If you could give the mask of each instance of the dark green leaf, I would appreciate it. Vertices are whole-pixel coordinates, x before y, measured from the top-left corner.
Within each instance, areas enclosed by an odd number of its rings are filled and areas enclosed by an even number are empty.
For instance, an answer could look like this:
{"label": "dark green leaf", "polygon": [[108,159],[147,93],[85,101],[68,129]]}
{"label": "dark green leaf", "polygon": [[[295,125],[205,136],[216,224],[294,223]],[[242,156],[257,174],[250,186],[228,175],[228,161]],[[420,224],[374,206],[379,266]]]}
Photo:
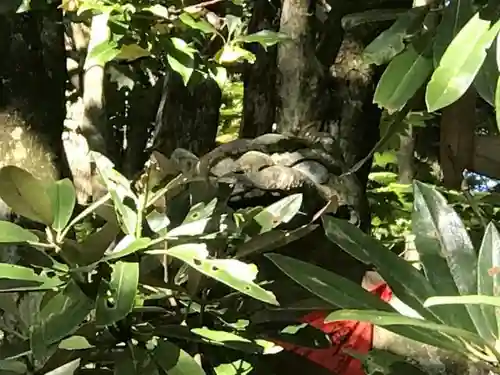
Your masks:
{"label": "dark green leaf", "polygon": [[498,68],[496,60],[496,55],[497,43],[494,43],[487,52],[486,57],[474,81],[474,86],[481,98],[491,105],[491,106],[495,106],[495,93],[497,85],[498,77]]}
{"label": "dark green leaf", "polygon": [[444,4],[443,16],[437,30],[437,34],[435,38],[434,53],[434,60],[436,67],[447,48],[458,33],[473,15],[473,0],[453,0]]}
{"label": "dark green leaf", "polygon": [[7,166],[0,169],[0,198],[16,213],[34,221],[47,225],[51,225],[53,221],[53,217],[52,204],[45,188],[41,182],[28,172],[20,168],[13,166]]}
{"label": "dark green leaf", "polygon": [[0,243],[17,243],[34,242],[38,242],[39,239],[34,233],[8,221],[0,221]]}
{"label": "dark green leaf", "polygon": [[423,26],[421,25],[428,11],[428,7],[420,7],[412,8],[400,16],[398,18],[390,28],[383,32],[364,49],[364,56],[367,62],[379,65],[385,64],[398,54],[404,50],[405,46],[404,40],[412,35],[414,31]]}
{"label": "dark green leaf", "polygon": [[200,19],[196,20],[188,13],[182,13],[179,17],[179,18],[183,23],[191,28],[199,30],[206,34],[215,34],[217,31],[210,23],[203,19]]}
{"label": "dark green leaf", "polygon": [[0,263],[0,292],[47,290],[54,288],[62,284],[61,280],[57,276],[49,277],[37,274],[30,268],[4,263]]}
{"label": "dark green leaf", "polygon": [[409,263],[385,247],[378,241],[363,232],[355,226],[344,220],[326,216],[323,219],[323,224],[327,237],[352,256],[366,264],[373,264],[377,271],[401,300],[425,318],[431,320],[436,320],[437,312],[429,311],[422,306],[425,300],[436,293],[434,289],[421,273]]}
{"label": "dark green leaf", "polygon": [[420,87],[424,84],[431,72],[433,67],[431,57],[424,55],[425,51],[420,53],[416,51],[413,45],[409,45],[407,49],[392,60],[387,67],[378,83],[373,102],[386,109],[390,113],[400,111],[415,94]]}
{"label": "dark green leaf", "polygon": [[[500,234],[493,223],[489,223],[483,238],[478,258],[478,294],[485,296],[496,297],[500,297],[500,254],[498,250],[500,247]],[[494,337],[500,337],[500,323],[496,315],[496,311],[493,306],[481,306],[486,321],[489,325],[491,331]]]}
{"label": "dark green leaf", "polygon": [[75,282],[71,281],[67,286],[52,297],[48,301],[42,308],[40,312],[36,323],[32,328],[30,338],[31,348],[35,357],[43,357],[50,346],[58,342],[75,331],[81,324],[92,310],[93,306],[93,301],[86,296]]}
{"label": "dark green leaf", "polygon": [[[417,181],[414,184],[414,207],[412,217],[413,232],[415,236],[415,243],[427,278],[434,287],[438,295],[445,295],[449,296],[473,294],[477,292],[477,261],[476,254],[467,232],[459,216],[446,202],[445,198],[436,190],[431,187]],[[461,306],[457,306],[452,309],[448,309],[440,315],[444,323],[473,332],[477,331],[485,339],[491,339],[489,330],[482,314],[481,309],[477,306],[466,306],[467,311]]]}
{"label": "dark green leaf", "polygon": [[177,346],[165,340],[161,340],[158,344],[154,351],[154,359],[163,370],[170,375],[205,375],[205,373],[201,366],[185,351]]}
{"label": "dark green leaf", "polygon": [[27,372],[27,367],[25,363],[20,361],[14,360],[4,359],[6,360],[0,360],[0,371],[3,372],[22,374],[26,374]]}
{"label": "dark green leaf", "polygon": [[126,317],[128,313],[132,310],[135,300],[138,286],[139,274],[139,262],[134,262],[119,261],[113,265],[113,270],[109,284],[109,289],[107,288],[100,294],[96,302],[96,324],[104,326],[111,324]]}
{"label": "dark green leaf", "polygon": [[76,195],[74,187],[72,183],[69,179],[63,179],[52,184],[48,189],[48,194],[50,198],[54,215],[54,220],[51,227],[58,232],[65,228],[71,218],[76,201]]}

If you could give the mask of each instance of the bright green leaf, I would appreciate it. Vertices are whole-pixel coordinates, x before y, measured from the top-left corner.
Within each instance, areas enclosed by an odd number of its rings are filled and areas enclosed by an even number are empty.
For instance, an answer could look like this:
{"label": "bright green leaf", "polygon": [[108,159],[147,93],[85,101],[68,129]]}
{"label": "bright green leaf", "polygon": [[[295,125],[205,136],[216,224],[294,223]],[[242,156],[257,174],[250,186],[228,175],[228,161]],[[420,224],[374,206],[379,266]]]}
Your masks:
{"label": "bright green leaf", "polygon": [[205,372],[199,364],[185,351],[172,343],[162,339],[158,344],[153,353],[154,358],[161,369],[170,375],[206,375]]}
{"label": "bright green leaf", "polygon": [[86,338],[82,336],[72,336],[66,339],[65,339],[60,342],[58,347],[61,349],[68,350],[81,350],[88,349],[94,347],[94,346],[90,344]]}
{"label": "bright green leaf", "polygon": [[283,223],[288,223],[299,211],[301,207],[303,198],[302,194],[293,194],[285,197],[265,208],[253,217],[253,221],[259,224],[260,228],[259,234],[265,233],[269,231]]}
{"label": "bright green leaf", "polygon": [[179,17],[180,20],[186,25],[192,28],[193,29],[199,30],[206,34],[214,34],[217,32],[215,28],[208,22],[206,20],[202,19],[195,20],[189,13],[182,13]]}
{"label": "bright green leaf", "polygon": [[125,44],[127,45],[122,45],[119,51],[119,54],[116,55],[116,60],[124,60],[130,62],[140,58],[147,57],[151,55],[150,51],[142,47],[137,44]]}
{"label": "bright green leaf", "polygon": [[250,375],[253,370],[252,364],[241,359],[234,361],[230,363],[224,363],[217,366],[214,369],[216,375]]}
{"label": "bright green leaf", "polygon": [[500,20],[490,30],[490,21],[484,20],[480,18],[479,13],[476,13],[452,41],[446,50],[431,78],[427,86],[426,95],[426,102],[428,111],[430,112],[438,110],[451,104],[457,100],[465,93],[472,83],[475,78],[485,59],[487,50],[490,47],[500,28]]}
{"label": "bright green leaf", "polygon": [[417,52],[412,44],[404,52],[394,58],[387,67],[378,83],[374,97],[374,102],[388,111],[388,113],[392,113],[401,110],[428,78],[433,68],[431,58],[424,55],[425,51],[421,53]]}
{"label": "bright green leaf", "polygon": [[216,61],[220,64],[224,64],[229,63],[229,64],[243,61],[247,61],[252,64],[256,61],[255,55],[251,52],[245,49],[233,44],[226,44],[220,51],[219,50],[215,56]]}
{"label": "bright green leaf", "polygon": [[205,244],[184,244],[173,247],[166,252],[167,255],[172,256],[183,261],[199,272],[212,278],[240,292],[267,303],[278,305],[274,294],[262,288],[253,282],[255,280],[258,271],[255,265],[244,263],[235,259],[208,259],[208,251]]}
{"label": "bright green leaf", "polygon": [[87,68],[92,65],[96,65],[103,66],[105,65],[119,55],[120,49],[117,42],[113,40],[107,40],[96,45],[90,50],[85,63],[85,67]]}
{"label": "bright green leaf", "polygon": [[[478,294],[483,296],[496,297],[500,300],[500,268],[500,234],[493,223],[489,223],[483,238],[478,257],[478,266],[477,270],[478,282]],[[495,307],[482,305],[481,308],[483,312],[484,318],[488,323],[491,331],[495,337],[500,337],[500,323],[496,316]]]}
{"label": "bright green leaf", "polygon": [[96,324],[102,326],[112,324],[126,317],[128,313],[132,310],[135,300],[138,286],[139,274],[139,266],[138,262],[131,262],[119,261],[113,265],[113,270],[109,284],[109,288],[104,288],[105,290],[100,293],[96,302]]}
{"label": "bright green leaf", "polygon": [[0,221],[0,243],[15,243],[34,242],[38,242],[39,238],[33,233],[17,225],[7,221]]}
{"label": "bright green leaf", "polygon": [[0,263],[0,292],[27,291],[49,290],[61,285],[62,281],[56,276],[50,277],[44,276],[43,274],[39,275],[35,273],[33,269],[12,264]]}
{"label": "bright green leaf", "polygon": [[269,30],[262,30],[255,33],[238,37],[234,39],[234,42],[252,43],[257,42],[265,48],[272,46],[280,42],[290,40],[290,37],[284,33],[276,32]]}
{"label": "bright green leaf", "polygon": [[153,6],[143,8],[143,10],[148,11],[157,16],[162,18],[169,19],[169,14],[167,8],[159,4],[158,4],[151,5]]}
{"label": "bright green leaf", "polygon": [[52,207],[54,214],[54,220],[51,227],[58,232],[65,228],[71,218],[76,202],[76,193],[72,182],[68,179],[64,179],[59,181],[58,181],[49,187],[48,194],[52,203]]}
{"label": "bright green leaf", "polygon": [[46,373],[45,375],[73,375],[80,366],[80,362],[81,360],[82,359],[78,358],[59,367]]}
{"label": "bright green leaf", "polygon": [[150,245],[151,239],[144,237],[136,239],[132,236],[125,236],[110,253],[106,254],[102,261],[108,261],[118,259],[129,255],[146,248]]}

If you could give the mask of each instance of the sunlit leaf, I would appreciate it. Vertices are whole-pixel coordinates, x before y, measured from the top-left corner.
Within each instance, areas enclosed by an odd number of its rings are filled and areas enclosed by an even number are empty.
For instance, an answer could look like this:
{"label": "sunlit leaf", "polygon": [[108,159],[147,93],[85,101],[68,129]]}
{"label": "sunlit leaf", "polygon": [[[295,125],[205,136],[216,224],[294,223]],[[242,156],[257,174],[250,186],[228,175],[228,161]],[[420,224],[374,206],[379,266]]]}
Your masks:
{"label": "sunlit leaf", "polygon": [[162,18],[169,19],[169,14],[167,8],[159,4],[158,4],[151,5],[153,6],[143,8],[143,10],[148,11],[157,16]]}
{"label": "sunlit leaf", "polygon": [[206,20],[202,19],[195,20],[189,13],[182,13],[179,17],[180,20],[185,24],[190,27],[194,29],[199,30],[206,34],[214,34],[217,32],[215,28],[208,22]]}
{"label": "sunlit leaf", "polygon": [[124,60],[130,62],[143,57],[147,57],[151,55],[150,51],[142,47],[137,44],[127,44],[120,47],[119,53],[114,57],[118,60]]}
{"label": "sunlit leaf", "polygon": [[[500,275],[500,234],[493,223],[489,223],[483,238],[478,257],[478,294],[492,298],[495,297],[500,301]],[[495,337],[500,337],[500,323],[496,315],[495,307],[483,305],[481,308],[484,314],[484,318],[488,323],[491,331]]]}
{"label": "sunlit leaf", "polygon": [[220,64],[234,63],[243,61],[247,61],[250,63],[255,63],[256,59],[255,55],[251,52],[243,48],[233,44],[226,44],[215,56],[216,61]]}
{"label": "sunlit leaf", "polygon": [[490,47],[500,28],[500,20],[490,30],[490,21],[484,20],[480,18],[479,13],[476,13],[462,29],[449,45],[442,57],[427,86],[426,95],[426,102],[428,111],[430,112],[438,110],[451,104],[457,100],[465,93],[472,83],[477,73],[485,60],[487,49]]}
{"label": "sunlit leaf", "polygon": [[301,207],[303,198],[302,194],[294,194],[287,196],[272,204],[262,210],[253,217],[253,221],[259,224],[260,228],[259,234],[267,232],[283,223],[288,223],[299,211]]}
{"label": "sunlit leaf", "polygon": [[391,113],[401,110],[423,84],[427,79],[431,72],[433,67],[431,57],[424,55],[425,51],[421,53],[417,52],[412,44],[404,52],[394,58],[389,64],[378,83],[374,98],[374,102],[387,110]]}
{"label": "sunlit leaf", "polygon": [[0,292],[27,291],[34,290],[32,291],[41,290],[49,290],[61,285],[62,282],[57,276],[49,277],[42,274],[39,275],[35,273],[33,269],[26,267],[10,264],[0,263]]}
{"label": "sunlit leaf", "polygon": [[146,248],[151,244],[151,238],[143,237],[136,239],[132,236],[125,236],[110,253],[106,254],[102,261],[108,261],[118,259],[129,255]]}
{"label": "sunlit leaf", "polygon": [[167,255],[180,259],[199,272],[229,286],[234,289],[261,301],[276,305],[279,305],[274,294],[266,290],[254,283],[258,271],[255,265],[242,262],[235,259],[209,259],[206,244],[185,244],[173,247],[166,252]]}
{"label": "sunlit leaf", "polygon": [[58,347],[61,349],[68,350],[81,350],[88,349],[93,347],[84,336],[72,336],[66,339],[65,339],[60,342]]}
{"label": "sunlit leaf", "polygon": [[0,221],[0,243],[15,243],[34,242],[38,242],[39,238],[33,233],[17,225],[7,221]]}
{"label": "sunlit leaf", "polygon": [[290,37],[284,33],[276,32],[269,30],[262,30],[253,34],[243,35],[238,37],[233,40],[236,42],[252,43],[257,42],[265,48],[272,46],[278,43],[283,41],[290,40]]}
{"label": "sunlit leaf", "polygon": [[78,368],[80,367],[80,363],[81,359],[79,358],[78,358],[59,367],[46,373],[45,375],[73,375]]}

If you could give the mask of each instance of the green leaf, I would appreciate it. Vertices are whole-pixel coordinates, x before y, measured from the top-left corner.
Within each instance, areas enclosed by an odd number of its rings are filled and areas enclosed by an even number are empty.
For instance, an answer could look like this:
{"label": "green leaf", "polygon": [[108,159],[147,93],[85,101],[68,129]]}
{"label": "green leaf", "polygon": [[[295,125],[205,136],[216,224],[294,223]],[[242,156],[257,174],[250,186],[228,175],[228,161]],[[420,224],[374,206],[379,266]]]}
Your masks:
{"label": "green leaf", "polygon": [[154,358],[161,369],[170,375],[205,375],[205,373],[201,366],[185,351],[172,343],[162,339],[158,344],[153,353]]}
{"label": "green leaf", "polygon": [[103,66],[107,63],[113,60],[120,53],[120,49],[117,42],[113,40],[106,40],[96,45],[89,51],[85,64],[86,68],[92,65],[96,65]]}
{"label": "green leaf", "polygon": [[255,279],[258,271],[255,265],[244,263],[235,259],[208,259],[209,254],[207,249],[206,244],[184,244],[170,248],[165,254],[181,260],[199,272],[229,286],[234,289],[261,301],[276,305],[278,305],[274,294],[262,288],[253,282]]}
{"label": "green leaf", "polygon": [[163,6],[159,4],[154,4],[156,5],[151,5],[153,6],[143,8],[144,11],[148,11],[157,16],[161,18],[169,19],[169,13],[166,7]]}
{"label": "green leaf", "polygon": [[65,228],[71,218],[76,202],[76,193],[72,182],[68,179],[64,179],[54,183],[48,188],[48,192],[52,205],[52,209],[54,213],[54,219],[51,227],[58,232]]}
{"label": "green leaf", "polygon": [[[375,316],[384,311],[393,311],[392,307],[374,295],[368,292],[359,285],[349,280],[311,264],[278,254],[266,254],[265,256],[278,266],[282,271],[299,284],[328,303],[341,308],[366,309],[377,309]],[[451,339],[438,332],[423,332],[410,327],[388,327],[388,329],[400,335],[419,341],[429,343],[429,344],[454,350],[458,350],[463,347],[457,344]]]}
{"label": "green leaf", "polygon": [[180,15],[179,18],[183,23],[193,29],[199,30],[200,31],[206,34],[215,34],[217,31],[210,23],[203,19],[201,19],[195,20],[190,14],[185,12]]}
{"label": "green leaf", "polygon": [[[477,270],[478,282],[478,286],[477,293],[483,296],[500,297],[500,254],[498,250],[500,249],[500,234],[493,223],[489,223],[483,238],[478,257],[478,266]],[[500,337],[500,323],[496,316],[495,307],[482,305],[481,308],[483,312],[484,318],[488,324],[491,332],[494,337]]]}
{"label": "green leaf", "polygon": [[47,348],[73,333],[81,324],[91,311],[93,307],[93,301],[86,296],[75,282],[71,281],[67,286],[52,297],[48,301],[42,308],[40,312],[36,323],[32,328],[30,338],[31,348],[35,357],[40,357],[45,355]]}
{"label": "green leaf", "polygon": [[0,221],[0,243],[17,243],[34,242],[38,242],[39,239],[34,233],[8,221]]}
{"label": "green leaf", "polygon": [[157,365],[147,349],[136,345],[129,345],[121,351],[115,353],[114,360],[115,364],[113,373],[116,375],[159,375],[159,369]]}
{"label": "green leaf", "polygon": [[241,359],[239,359],[229,363],[224,363],[217,366],[214,369],[216,375],[250,375],[254,369],[252,364]]}
{"label": "green leaf", "polygon": [[420,53],[416,51],[413,45],[410,45],[404,52],[394,58],[387,67],[378,83],[374,97],[374,102],[387,110],[390,114],[401,110],[406,104],[415,94],[420,87],[424,84],[431,72],[433,67],[431,58],[425,55],[426,51]]}
{"label": "green leaf", "polygon": [[136,239],[132,236],[125,236],[110,253],[106,254],[102,261],[109,261],[118,259],[129,255],[146,248],[150,245],[152,239],[145,237]]}
{"label": "green leaf", "polygon": [[498,129],[500,130],[500,77],[499,75],[496,83],[495,96],[494,95],[495,100],[494,107],[495,109],[496,121]]}
{"label": "green leaf", "polygon": [[407,325],[415,327],[423,328],[432,332],[437,332],[444,333],[465,339],[470,342],[476,343],[484,348],[487,344],[482,338],[469,331],[446,325],[427,321],[426,320],[407,317],[395,312],[368,310],[339,310],[329,314],[325,319],[325,322],[330,322],[342,320],[354,320],[368,322],[378,326],[394,326],[392,325],[402,326]]}
{"label": "green leaf", "polygon": [[45,188],[41,182],[28,172],[20,168],[13,166],[7,166],[0,169],[0,198],[15,212],[20,215],[37,222],[47,225],[52,225],[53,219],[52,204]]}
{"label": "green leaf", "polygon": [[215,58],[218,64],[230,64],[239,62],[246,61],[252,64],[256,61],[255,55],[251,52],[245,49],[234,44],[226,44],[223,48],[216,53]]}
{"label": "green leaf", "polygon": [[94,346],[90,344],[86,338],[82,336],[72,336],[66,339],[65,339],[60,342],[58,347],[61,349],[68,350],[81,350],[88,349],[94,347]]}
{"label": "green leaf", "polygon": [[434,288],[416,268],[393,252],[386,248],[378,241],[355,226],[344,220],[334,218],[325,216],[323,219],[323,227],[328,238],[339,246],[350,255],[366,264],[373,264],[380,275],[391,287],[395,294],[406,304],[416,311],[422,316],[428,319],[435,320],[438,315],[438,311],[427,311],[423,306],[424,301],[429,297],[436,294]]}
{"label": "green leaf", "polygon": [[417,29],[422,27],[422,23],[429,10],[428,7],[414,7],[398,17],[398,18],[391,27],[383,32],[365,48],[363,55],[367,63],[373,63],[377,65],[381,65],[385,64],[405,49],[405,45],[404,41],[416,31]]}
{"label": "green leaf", "polygon": [[133,308],[137,292],[139,276],[139,262],[134,262],[119,261],[113,265],[113,270],[109,284],[109,290],[108,288],[100,294],[96,302],[96,324],[103,326],[112,324],[126,317]]}
{"label": "green leaf", "polygon": [[500,297],[495,296],[475,295],[469,295],[465,296],[440,296],[430,297],[425,303],[426,306],[449,305],[461,304],[468,305],[466,304],[477,305],[484,305],[491,306],[500,307]]}
{"label": "green leaf", "polygon": [[118,54],[115,56],[116,60],[123,60],[129,62],[136,60],[140,58],[147,57],[151,55],[150,51],[142,47],[137,44],[133,43],[134,44],[126,44],[121,46]]}
{"label": "green leaf", "polygon": [[286,34],[269,30],[262,30],[255,33],[238,37],[234,39],[234,42],[253,43],[255,42],[258,43],[265,48],[272,46],[280,42],[286,41],[292,39]]}
{"label": "green leaf", "polygon": [[288,223],[300,210],[302,203],[302,194],[293,194],[283,198],[265,208],[253,217],[253,221],[259,224],[260,228],[259,234],[267,232],[277,227],[282,223]]}
{"label": "green leaf", "polygon": [[367,308],[391,311],[392,309],[389,305],[365,290],[359,285],[349,280],[311,264],[276,253],[273,253],[264,255],[269,259],[282,271],[292,279],[307,290],[334,306],[345,308]]}
{"label": "green leaf", "polygon": [[427,86],[426,95],[426,104],[429,112],[438,110],[451,104],[457,100],[465,93],[472,83],[476,76],[486,57],[486,50],[490,47],[500,28],[500,20],[490,30],[490,21],[484,20],[480,18],[479,13],[476,13],[452,41],[446,50],[431,78]]}
{"label": "green leaf", "polygon": [[258,343],[258,341],[252,340],[246,338],[230,332],[218,330],[213,330],[206,328],[194,328],[190,330],[195,334],[200,336],[207,340],[212,344],[220,345],[240,351],[248,353],[257,354],[263,354],[266,348]]}
{"label": "green leaf", "polygon": [[26,364],[20,361],[15,360],[3,359],[5,360],[0,360],[0,371],[5,372],[9,372],[20,374],[24,374],[28,373]]}
{"label": "green leaf", "polygon": [[438,64],[446,49],[466,23],[470,20],[473,15],[473,0],[452,0],[445,4],[441,21],[437,29],[434,46],[434,60],[436,66]]}
{"label": "green leaf", "polygon": [[33,269],[12,264],[0,263],[0,292],[28,291],[33,290],[31,291],[48,290],[54,288],[62,284],[62,282],[57,276],[49,277],[36,274]]}
{"label": "green leaf", "polygon": [[[414,207],[412,217],[413,232],[415,236],[415,243],[427,278],[434,287],[438,295],[464,295],[476,293],[477,289],[477,261],[476,254],[467,232],[459,216],[446,202],[445,198],[436,190],[416,180],[414,184]],[[444,322],[455,327],[466,329],[472,332],[477,331],[485,339],[491,339],[490,332],[482,314],[481,309],[477,306],[466,306],[467,312],[461,305],[448,310],[447,316],[442,316]]]}
{"label": "green leaf", "polygon": [[194,58],[194,54],[195,50],[191,47],[183,40],[179,38],[170,38],[170,44],[171,48],[168,49],[167,59],[168,63],[173,70],[179,73],[185,85],[187,85],[194,71],[195,62]]}
{"label": "green leaf", "polygon": [[488,49],[486,57],[478,73],[475,78],[474,82],[474,86],[481,98],[491,105],[491,106],[495,106],[495,91],[497,86],[498,76],[498,68],[496,60],[497,43],[495,43]]}

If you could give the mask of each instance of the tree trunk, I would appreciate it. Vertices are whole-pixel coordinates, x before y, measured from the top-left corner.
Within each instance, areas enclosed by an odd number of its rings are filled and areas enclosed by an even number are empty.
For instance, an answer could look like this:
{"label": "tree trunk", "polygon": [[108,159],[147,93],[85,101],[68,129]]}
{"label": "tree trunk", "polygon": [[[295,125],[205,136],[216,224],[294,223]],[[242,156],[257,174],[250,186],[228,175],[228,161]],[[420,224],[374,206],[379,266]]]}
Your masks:
{"label": "tree trunk", "polygon": [[[36,158],[26,149],[25,158],[32,164],[40,163],[45,164],[49,162],[55,166],[55,177],[70,175],[62,144],[62,137],[65,115],[65,88],[66,80],[64,34],[61,11],[54,5],[44,9],[20,14],[4,14],[0,16],[0,49],[2,57],[0,65],[0,110],[3,114],[3,119],[11,119],[0,124],[2,133],[12,131],[12,121],[16,122],[17,126],[21,131],[21,144],[24,140],[28,146],[31,139],[46,152],[44,159],[40,148]],[[8,143],[2,142],[0,148],[13,146]],[[43,169],[42,164],[38,168]]]}

